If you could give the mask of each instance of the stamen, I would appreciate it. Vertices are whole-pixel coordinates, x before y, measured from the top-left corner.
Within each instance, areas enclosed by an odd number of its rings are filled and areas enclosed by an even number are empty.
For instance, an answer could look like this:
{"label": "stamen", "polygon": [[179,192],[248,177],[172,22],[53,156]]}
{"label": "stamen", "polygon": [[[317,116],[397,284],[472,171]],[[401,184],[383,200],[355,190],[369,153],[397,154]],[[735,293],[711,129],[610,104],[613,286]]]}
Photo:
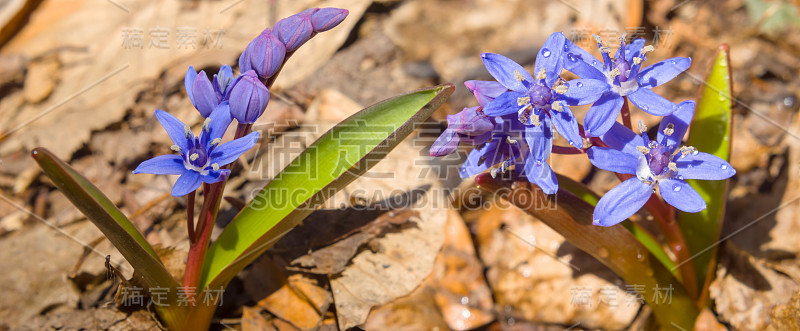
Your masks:
{"label": "stamen", "polygon": [[172,150],[176,152],[181,153],[181,148],[177,145],[173,145],[169,148]]}
{"label": "stamen", "polygon": [[556,93],[563,94],[567,92],[568,90],[568,89],[567,85],[560,85],[556,87],[555,86],[554,90]]}
{"label": "stamen", "polygon": [[544,68],[541,68],[539,72],[537,74],[536,78],[537,80],[541,80],[546,78],[546,72]]}
{"label": "stamen", "polygon": [[663,131],[664,134],[668,136],[671,136],[674,132],[674,125],[673,123],[669,123],[665,129]]}
{"label": "stamen", "polygon": [[530,103],[530,97],[528,96],[524,97],[519,97],[517,100],[517,105],[519,106],[523,106]]}
{"label": "stamen", "polygon": [[192,137],[192,135],[190,127],[186,124],[184,125],[185,135],[185,136],[187,139]]}
{"label": "stamen", "polygon": [[218,163],[212,163],[211,166],[214,171],[219,171],[220,169],[220,167]]}
{"label": "stamen", "polygon": [[194,161],[198,159],[199,157],[200,156],[196,153],[192,153],[189,158],[190,158],[190,161]]}
{"label": "stamen", "polygon": [[681,153],[681,157],[684,157],[690,154],[692,154],[693,155],[698,153],[698,151],[695,147],[689,146],[682,146],[679,151]]}
{"label": "stamen", "polygon": [[496,178],[498,172],[498,168],[493,168],[490,170],[490,174],[492,178]]}
{"label": "stamen", "polygon": [[540,125],[540,121],[539,116],[534,116],[530,119],[532,120],[532,125],[535,125],[533,126],[538,127]]}
{"label": "stamen", "polygon": [[653,52],[655,50],[654,46],[650,45],[647,45],[643,47],[641,52],[641,56],[643,56],[647,53],[649,52]]}
{"label": "stamen", "polygon": [[612,79],[622,74],[619,68],[614,68],[609,74],[611,79]]}
{"label": "stamen", "polygon": [[669,162],[668,167],[668,169],[674,172],[676,172],[678,171],[677,166],[675,162]]}
{"label": "stamen", "polygon": [[515,70],[514,70],[513,74],[515,79],[520,82],[524,81],[524,77],[519,71]]}
{"label": "stamen", "polygon": [[204,121],[203,126],[203,130],[207,132],[209,132],[209,128],[210,118],[206,118]]}
{"label": "stamen", "polygon": [[602,46],[604,47],[600,47],[600,52],[605,53],[609,53],[611,52],[611,48],[607,46]]}
{"label": "stamen", "polygon": [[583,149],[586,150],[587,150],[593,146],[593,145],[590,138],[585,138],[584,136],[583,141]]}
{"label": "stamen", "polygon": [[561,112],[563,109],[562,104],[561,106],[559,102],[553,102],[551,105],[551,109],[555,110],[557,112]]}
{"label": "stamen", "polygon": [[216,138],[212,140],[209,144],[210,146],[214,146],[220,143],[222,139],[220,138]]}
{"label": "stamen", "polygon": [[637,150],[643,154],[648,154],[650,151],[650,149],[644,146],[636,146]]}
{"label": "stamen", "polygon": [[518,142],[518,140],[512,139],[511,136],[506,136],[507,143],[512,144],[517,144]]}
{"label": "stamen", "polygon": [[635,57],[631,60],[633,60],[634,65],[638,65],[642,63],[643,59],[640,57]]}
{"label": "stamen", "polygon": [[638,128],[641,133],[645,133],[647,130],[647,126],[645,125],[643,120],[639,120],[638,123]]}

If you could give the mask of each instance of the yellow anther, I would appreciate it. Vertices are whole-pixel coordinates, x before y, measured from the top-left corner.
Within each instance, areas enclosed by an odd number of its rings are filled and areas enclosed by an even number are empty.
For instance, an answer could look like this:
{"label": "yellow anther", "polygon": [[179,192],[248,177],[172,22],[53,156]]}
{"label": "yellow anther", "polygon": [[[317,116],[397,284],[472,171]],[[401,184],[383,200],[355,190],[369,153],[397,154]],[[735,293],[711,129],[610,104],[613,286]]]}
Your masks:
{"label": "yellow anther", "polygon": [[638,65],[642,63],[642,61],[643,61],[641,57],[634,57],[633,60],[634,65]]}
{"label": "yellow anther", "polygon": [[196,153],[192,153],[194,154],[191,154],[189,158],[190,158],[190,161],[194,161],[198,159],[199,157],[200,156]]}
{"label": "yellow anther", "polygon": [[212,163],[211,166],[214,171],[219,171],[220,167],[218,163]]}
{"label": "yellow anther", "polygon": [[675,162],[669,162],[668,165],[668,169],[669,169],[674,172],[676,172],[678,171],[677,166]]}
{"label": "yellow anther", "polygon": [[170,149],[176,152],[181,153],[181,148],[177,145],[173,145],[169,147],[171,148]]}
{"label": "yellow anther", "polygon": [[518,142],[518,140],[510,138],[512,137],[510,136],[506,136],[507,143],[512,144],[517,144]]}
{"label": "yellow anther", "polygon": [[546,72],[544,68],[541,68],[537,74],[536,78],[537,80],[541,80],[546,78]]}
{"label": "yellow anther", "polygon": [[554,89],[556,93],[563,94],[567,92],[568,91],[568,87],[565,85],[560,85],[556,87]]}
{"label": "yellow anther", "polygon": [[638,123],[638,128],[641,133],[643,133],[647,131],[647,126],[645,125],[643,120],[639,120]]}
{"label": "yellow anther", "polygon": [[618,69],[620,68],[614,68],[609,74],[612,79],[620,75],[621,73],[622,72]]}
{"label": "yellow anther", "polygon": [[560,112],[564,109],[563,108],[560,103],[556,102],[553,102],[551,105],[551,109],[555,110],[556,112]]}
{"label": "yellow anther", "polygon": [[533,116],[531,119],[533,125],[537,127],[540,125],[540,121],[538,116]]}
{"label": "yellow anther", "polygon": [[524,76],[518,71],[516,70],[514,70],[513,75],[514,73],[514,77],[517,81],[521,82],[525,80]]}
{"label": "yellow anther", "polygon": [[207,133],[209,130],[209,128],[210,118],[206,118],[204,121],[203,126],[203,131],[204,129]]}
{"label": "yellow anther", "polygon": [[654,46],[650,45],[643,46],[641,54],[643,55],[647,53],[648,52],[653,52],[655,50]]}
{"label": "yellow anther", "polygon": [[600,47],[600,52],[605,53],[609,53],[611,52],[611,48],[607,46],[602,46],[604,47]]}
{"label": "yellow anther", "polygon": [[214,146],[220,143],[222,139],[220,138],[216,138],[212,140],[209,144],[210,146]]}
{"label": "yellow anther", "polygon": [[637,146],[637,150],[643,154],[646,154],[650,152],[650,149],[644,146]]}
{"label": "yellow anther", "polygon": [[524,97],[519,97],[517,100],[517,105],[519,106],[523,106],[530,103],[530,97],[528,96]]}
{"label": "yellow anther", "polygon": [[664,134],[668,136],[671,136],[674,132],[674,125],[673,123],[669,123],[665,129],[663,131]]}
{"label": "yellow anther", "polygon": [[694,147],[690,146],[684,146],[679,149],[682,156],[683,157],[690,154],[695,154],[699,151]]}
{"label": "yellow anther", "polygon": [[184,124],[185,135],[187,138],[191,138],[192,135],[190,127],[186,124]]}

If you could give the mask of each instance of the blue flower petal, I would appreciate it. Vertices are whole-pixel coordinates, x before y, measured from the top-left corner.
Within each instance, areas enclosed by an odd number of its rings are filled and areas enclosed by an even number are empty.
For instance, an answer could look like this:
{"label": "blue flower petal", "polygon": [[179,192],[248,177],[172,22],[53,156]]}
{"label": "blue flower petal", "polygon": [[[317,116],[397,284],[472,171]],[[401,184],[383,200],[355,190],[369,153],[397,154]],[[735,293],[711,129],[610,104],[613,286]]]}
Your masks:
{"label": "blue flower petal", "polygon": [[515,77],[515,72],[519,73],[523,79],[530,83],[534,82],[533,77],[521,66],[512,60],[502,55],[491,53],[482,53],[481,57],[487,70],[498,82],[504,85],[508,89],[522,93],[527,92],[527,87]]}
{"label": "blue flower petal", "polygon": [[485,171],[497,164],[504,161],[509,158],[516,159],[518,152],[516,148],[505,141],[505,135],[498,137],[493,137],[493,139],[481,147],[473,149],[468,155],[460,170],[460,178],[467,178],[476,175]]}
{"label": "blue flower petal", "polygon": [[736,172],[734,168],[726,161],[714,155],[702,152],[697,152],[696,154],[690,153],[685,156],[678,158],[675,162],[678,169],[678,174],[681,178],[686,179],[715,180],[722,180],[732,177]]}
{"label": "blue flower petal", "polygon": [[558,79],[563,69],[563,52],[566,39],[562,32],[557,32],[550,35],[544,43],[537,55],[535,62],[534,74],[538,74],[540,70],[545,69],[545,81],[547,86],[552,86]]}
{"label": "blue flower petal", "polygon": [[471,91],[477,100],[480,105],[482,106],[489,102],[508,90],[508,89],[499,82],[493,81],[469,80],[464,82],[465,86]]}
{"label": "blue flower petal", "polygon": [[207,127],[204,125],[203,129],[200,135],[201,141],[207,149],[213,147],[208,144],[215,139],[222,139],[228,127],[231,123],[233,118],[232,118],[228,101],[225,101],[218,105],[209,117]]}
{"label": "blue flower petal", "polygon": [[138,165],[136,169],[132,172],[135,174],[144,173],[162,175],[180,175],[187,171],[184,165],[184,162],[181,156],[177,155],[160,155],[145,161]]}
{"label": "blue flower petal", "polygon": [[675,104],[659,95],[647,88],[639,88],[638,90],[628,95],[629,99],[638,107],[648,113],[657,116],[666,116],[671,114],[678,108]]}
{"label": "blue flower petal", "polygon": [[186,125],[174,116],[162,110],[158,109],[154,111],[157,118],[168,134],[173,143],[179,147],[184,153],[189,151],[188,140],[194,137],[187,138]]}
{"label": "blue flower petal", "polygon": [[557,101],[562,105],[562,111],[551,111],[550,113],[554,127],[555,127],[557,132],[563,136],[569,143],[571,145],[577,148],[583,148],[583,138],[580,134],[577,121],[573,113],[566,103],[561,101]]}
{"label": "blue flower petal", "polygon": [[193,85],[195,80],[197,76],[197,73],[191,64],[187,71],[185,76],[184,83],[186,92],[192,103],[194,106],[194,99],[192,93]]}
{"label": "blue flower petal", "polygon": [[565,44],[566,54],[564,61],[564,68],[582,78],[587,79],[593,79],[605,82],[606,78],[603,72],[602,63],[596,58],[582,48],[567,40]]}
{"label": "blue flower petal", "polygon": [[[687,100],[677,105],[677,110],[670,115],[663,118],[659,127],[657,141],[662,145],[667,147],[670,151],[674,151],[681,143],[684,135],[693,117],[695,108],[695,102],[691,100]],[[668,135],[665,133],[670,126],[672,133]]]}
{"label": "blue flower petal", "polygon": [[201,185],[202,181],[202,175],[195,171],[186,171],[178,178],[171,192],[171,196],[177,197],[186,195],[197,189]]}
{"label": "blue flower petal", "polygon": [[227,179],[231,172],[229,169],[221,169],[217,172],[211,171],[206,175],[202,177],[202,182],[206,183],[211,184],[223,181],[223,180]]}
{"label": "blue flower petal", "polygon": [[666,202],[680,210],[687,212],[693,213],[701,211],[706,208],[706,203],[702,197],[686,182],[681,179],[661,179],[658,184],[660,193]]}
{"label": "blue flower petal", "polygon": [[614,122],[611,128],[604,134],[600,138],[605,144],[614,149],[622,151],[629,154],[634,154],[639,153],[636,146],[643,146],[642,137],[629,129],[619,122]]}
{"label": "blue flower petal", "polygon": [[440,136],[435,140],[430,149],[429,155],[433,157],[437,157],[447,155],[453,153],[457,149],[459,142],[459,135],[449,128],[444,130]]}
{"label": "blue flower petal", "polygon": [[[645,39],[640,38],[635,40],[629,44],[626,45],[625,54],[625,58],[628,63],[632,62],[634,57],[638,57],[641,53],[641,49],[643,48],[645,43]],[[619,48],[614,58],[619,58]]]}
{"label": "blue flower petal", "polygon": [[208,78],[204,71],[201,71],[194,80],[192,87],[193,104],[205,119],[210,115],[222,99],[218,98],[211,82]]}
{"label": "blue flower petal", "polygon": [[563,95],[565,101],[570,105],[584,105],[592,103],[596,101],[606,92],[611,88],[607,82],[593,79],[577,79],[566,82],[567,90]]}
{"label": "blue flower petal", "polygon": [[600,97],[592,106],[584,119],[584,123],[585,133],[587,137],[596,136],[600,136],[610,129],[616,121],[622,106],[624,99],[617,94],[609,92]]}
{"label": "blue flower petal", "polygon": [[524,171],[528,181],[537,185],[546,194],[555,194],[558,190],[558,185],[557,178],[548,163],[544,162],[538,162],[532,159],[531,159],[530,154],[526,162]]}
{"label": "blue flower petal", "polygon": [[513,91],[507,91],[488,103],[484,105],[483,112],[489,116],[502,116],[517,113],[522,106],[518,104],[518,99],[525,96],[524,94]]}
{"label": "blue flower petal", "polygon": [[639,163],[637,155],[620,151],[615,149],[594,146],[587,150],[588,157],[593,165],[601,169],[623,174],[636,174],[637,167]]}
{"label": "blue flower petal", "polygon": [[652,193],[652,186],[644,183],[637,178],[633,177],[621,183],[602,196],[595,208],[593,219],[593,224],[601,226],[612,226],[621,222],[633,215],[647,202]]}
{"label": "blue flower petal", "polygon": [[676,57],[671,59],[665,60],[647,67],[641,70],[638,76],[638,82],[641,87],[650,88],[658,86],[671,80],[682,72],[688,69],[691,63],[691,58]]}
{"label": "blue flower petal", "polygon": [[250,149],[256,144],[259,137],[259,132],[252,132],[245,136],[223,144],[215,148],[210,155],[211,160],[209,164],[217,163],[220,166],[224,166],[233,162],[240,156]]}
{"label": "blue flower petal", "polygon": [[548,159],[552,149],[553,139],[551,120],[546,116],[540,116],[540,123],[538,126],[530,125],[525,126],[524,138],[530,149],[532,160],[540,162],[544,162]]}

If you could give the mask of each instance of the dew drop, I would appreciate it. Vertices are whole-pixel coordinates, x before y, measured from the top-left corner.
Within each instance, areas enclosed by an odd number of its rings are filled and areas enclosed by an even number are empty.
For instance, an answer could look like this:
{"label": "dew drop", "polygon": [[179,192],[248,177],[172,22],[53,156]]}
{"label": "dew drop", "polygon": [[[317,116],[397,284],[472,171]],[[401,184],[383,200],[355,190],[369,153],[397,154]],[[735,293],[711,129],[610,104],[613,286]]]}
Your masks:
{"label": "dew drop", "polygon": [[681,175],[679,175],[678,174],[677,179],[682,180],[685,178]]}
{"label": "dew drop", "polygon": [[461,314],[463,318],[467,319],[470,318],[471,314],[470,310],[464,309]]}
{"label": "dew drop", "polygon": [[679,192],[682,188],[679,184],[674,184],[672,188],[673,191],[675,192]]}
{"label": "dew drop", "polygon": [[598,255],[603,258],[607,258],[609,257],[609,253],[608,249],[604,248],[600,248],[598,251]]}
{"label": "dew drop", "polygon": [[727,170],[728,167],[726,166],[728,165],[722,164],[720,168],[723,170]]}
{"label": "dew drop", "polygon": [[469,300],[470,301],[468,297],[465,296],[461,298],[460,301],[462,305],[466,305],[469,304]]}
{"label": "dew drop", "polygon": [[509,326],[513,326],[516,322],[517,321],[513,318],[509,318],[507,319],[507,323]]}
{"label": "dew drop", "polygon": [[645,260],[645,255],[640,252],[637,252],[637,260],[641,262],[644,262]]}
{"label": "dew drop", "polygon": [[551,54],[551,51],[549,49],[545,48],[542,49],[542,54],[544,58],[548,58]]}
{"label": "dew drop", "polygon": [[673,65],[676,65],[677,63],[677,61],[673,60],[672,60],[669,62]]}
{"label": "dew drop", "polygon": [[583,83],[581,82],[579,82],[575,85],[579,88],[583,87]]}
{"label": "dew drop", "polygon": [[578,60],[576,56],[574,54],[570,53],[567,56],[568,59],[572,62],[577,62]]}
{"label": "dew drop", "polygon": [[642,110],[647,111],[649,108],[649,106],[645,105],[643,105],[642,108]]}

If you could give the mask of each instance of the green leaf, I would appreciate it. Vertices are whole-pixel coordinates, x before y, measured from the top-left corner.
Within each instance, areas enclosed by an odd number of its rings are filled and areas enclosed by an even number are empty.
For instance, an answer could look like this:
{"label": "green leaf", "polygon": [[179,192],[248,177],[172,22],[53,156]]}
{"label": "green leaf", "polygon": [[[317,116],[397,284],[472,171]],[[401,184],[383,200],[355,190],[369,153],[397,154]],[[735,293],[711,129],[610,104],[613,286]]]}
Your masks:
{"label": "green leaf", "polygon": [[454,89],[452,83],[410,93],[384,101],[360,111],[337,125],[323,135],[270,182],[226,228],[208,250],[201,278],[201,288],[223,286],[240,271],[331,196],[365,172],[380,160],[444,103]]}
{"label": "green leaf", "polygon": [[[732,89],[728,45],[722,45],[717,52],[712,65],[700,90],[694,117],[690,129],[687,145],[696,147],[700,151],[715,155],[725,160],[730,160],[730,142],[732,131],[731,113],[732,103],[731,95]],[[717,181],[687,180],[692,187],[703,197],[707,204],[707,208],[699,213],[680,213],[679,222],[687,242],[698,277],[698,283],[703,285],[700,303],[707,303],[708,288],[711,278],[705,276],[714,272],[716,252],[716,243],[719,237],[725,209],[728,184],[728,180]]]}
{"label": "green leaf", "polygon": [[[675,263],[667,254],[660,243],[646,230],[636,223],[627,220],[621,223],[625,228],[633,234],[634,238],[640,242],[645,247],[668,269],[672,271],[673,275],[677,275],[677,271],[675,267]],[[557,175],[560,189],[564,189],[592,206],[596,206],[600,198],[596,193],[581,183],[575,181],[568,177],[558,174]]]}
{"label": "green leaf", "polygon": [[[174,303],[177,299],[177,290],[180,285],[166,270],[155,251],[136,228],[116,206],[96,187],[88,180],[45,148],[37,148],[32,151],[32,156],[44,172],[53,182],[60,191],[91,221],[100,229],[134,268],[134,277],[132,281],[146,288],[168,288],[170,292],[164,303]],[[175,326],[180,325],[189,310],[185,307],[173,304],[155,307],[168,325]]]}

